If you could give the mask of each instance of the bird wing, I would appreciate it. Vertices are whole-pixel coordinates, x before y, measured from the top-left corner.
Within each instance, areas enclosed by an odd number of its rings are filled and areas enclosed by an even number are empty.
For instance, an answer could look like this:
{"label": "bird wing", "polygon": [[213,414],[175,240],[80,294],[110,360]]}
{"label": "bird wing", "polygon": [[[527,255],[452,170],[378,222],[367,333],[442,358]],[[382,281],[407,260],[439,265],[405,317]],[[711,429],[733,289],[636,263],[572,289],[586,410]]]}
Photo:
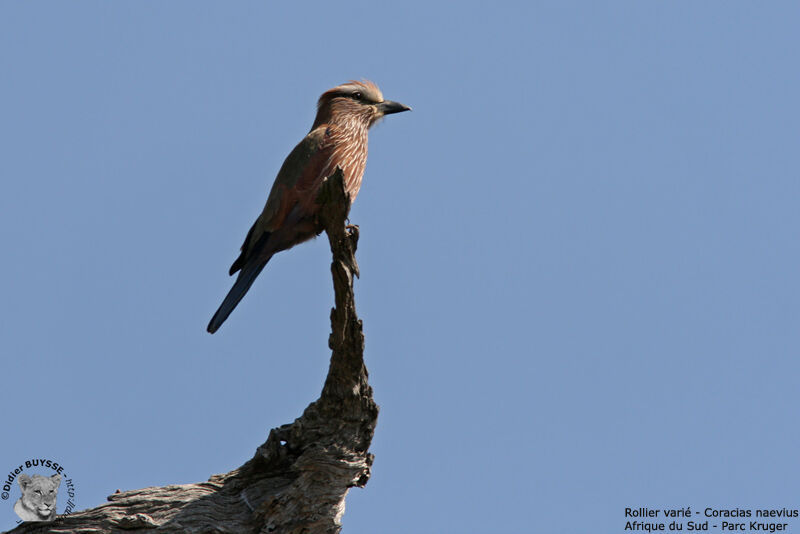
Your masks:
{"label": "bird wing", "polygon": [[229,272],[233,274],[240,269],[254,253],[258,254],[265,244],[271,234],[282,226],[288,215],[298,203],[307,206],[312,195],[324,177],[320,174],[326,167],[332,151],[332,144],[324,126],[320,126],[309,133],[291,152],[285,160],[273,184],[264,208],[248,233],[241,248],[241,254],[233,264]]}
{"label": "bird wing", "polygon": [[286,215],[291,208],[299,186],[303,188],[309,181],[313,181],[318,175],[328,157],[329,148],[324,127],[319,127],[311,132],[293,149],[284,162],[274,182],[264,209],[256,222],[256,230],[273,231],[281,225]]}

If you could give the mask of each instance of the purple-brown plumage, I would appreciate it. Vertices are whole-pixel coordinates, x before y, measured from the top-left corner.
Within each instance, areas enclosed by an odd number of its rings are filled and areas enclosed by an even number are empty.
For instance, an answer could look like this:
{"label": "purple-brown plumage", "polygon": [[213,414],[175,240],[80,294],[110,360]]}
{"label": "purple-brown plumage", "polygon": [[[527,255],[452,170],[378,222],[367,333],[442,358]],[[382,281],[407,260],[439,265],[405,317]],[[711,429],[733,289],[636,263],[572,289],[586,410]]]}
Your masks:
{"label": "purple-brown plumage", "polygon": [[264,209],[251,228],[241,248],[241,253],[229,270],[231,275],[239,271],[238,278],[206,328],[213,334],[226,319],[246,293],[259,273],[274,254],[308,240],[317,234],[317,196],[324,179],[333,174],[337,166],[343,170],[345,188],[352,202],[359,192],[366,164],[369,128],[384,115],[410,110],[407,106],[384,99],[377,85],[368,81],[350,81],[327,91],[319,98],[317,115],[309,133],[286,158],[274,182]]}

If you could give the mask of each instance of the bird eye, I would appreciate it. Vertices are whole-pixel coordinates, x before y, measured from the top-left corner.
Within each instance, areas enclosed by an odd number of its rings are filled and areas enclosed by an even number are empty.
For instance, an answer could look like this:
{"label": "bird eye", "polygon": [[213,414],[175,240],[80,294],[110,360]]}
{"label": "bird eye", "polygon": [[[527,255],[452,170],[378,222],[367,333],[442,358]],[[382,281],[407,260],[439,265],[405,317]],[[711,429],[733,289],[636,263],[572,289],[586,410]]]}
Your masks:
{"label": "bird eye", "polygon": [[357,100],[358,100],[362,99],[362,95],[363,96],[361,92],[354,92],[352,95],[353,98]]}

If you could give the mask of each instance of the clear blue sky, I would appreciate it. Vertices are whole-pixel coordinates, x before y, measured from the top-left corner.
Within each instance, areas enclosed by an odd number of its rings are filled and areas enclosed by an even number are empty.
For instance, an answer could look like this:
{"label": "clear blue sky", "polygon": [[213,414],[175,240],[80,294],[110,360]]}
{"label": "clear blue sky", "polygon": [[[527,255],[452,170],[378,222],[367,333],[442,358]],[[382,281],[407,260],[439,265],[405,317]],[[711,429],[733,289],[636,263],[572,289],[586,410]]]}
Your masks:
{"label": "clear blue sky", "polygon": [[[376,456],[372,481],[347,497],[346,533],[622,533],[624,506],[796,507],[800,486],[798,411],[800,363],[800,105],[800,8],[796,2],[462,2],[36,2],[8,1],[0,3],[0,301],[3,420],[0,474],[31,456],[60,460],[75,483],[79,509],[98,505],[114,490],[200,481],[243,464],[273,427],[292,421],[320,392],[327,366],[331,288],[327,242],[322,238],[276,257],[220,332],[210,337],[204,327],[232,282],[226,273],[285,156],[310,127],[319,93],[350,78],[368,78],[415,111],[390,117],[372,130],[365,182],[350,219],[361,227],[357,300],[366,335],[366,360],[381,412],[372,450]],[[0,501],[0,529],[14,525],[10,501]]]}

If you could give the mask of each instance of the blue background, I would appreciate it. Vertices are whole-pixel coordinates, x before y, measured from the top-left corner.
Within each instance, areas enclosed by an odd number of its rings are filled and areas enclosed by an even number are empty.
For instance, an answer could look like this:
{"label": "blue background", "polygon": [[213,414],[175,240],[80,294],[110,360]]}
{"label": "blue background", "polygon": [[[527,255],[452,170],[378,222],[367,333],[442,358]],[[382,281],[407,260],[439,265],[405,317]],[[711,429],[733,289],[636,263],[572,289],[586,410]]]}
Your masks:
{"label": "blue background", "polygon": [[[381,412],[372,450],[376,456],[372,480],[348,496],[345,533],[623,532],[625,507],[796,507],[800,486],[798,407],[800,327],[800,150],[799,4],[792,2],[325,2],[3,2],[0,6],[0,349],[2,356],[0,474],[31,457],[61,461],[75,482],[79,509],[100,505],[114,490],[199,481],[242,464],[275,426],[292,421],[320,392],[328,362],[329,311],[333,301],[325,238],[276,256],[220,332],[208,336],[204,327],[232,282],[226,273],[284,158],[311,126],[319,93],[351,78],[368,78],[415,111],[388,118],[371,131],[369,164],[351,219],[361,226],[357,302],[366,333],[366,360]],[[14,525],[10,501],[2,502],[0,527]]]}

